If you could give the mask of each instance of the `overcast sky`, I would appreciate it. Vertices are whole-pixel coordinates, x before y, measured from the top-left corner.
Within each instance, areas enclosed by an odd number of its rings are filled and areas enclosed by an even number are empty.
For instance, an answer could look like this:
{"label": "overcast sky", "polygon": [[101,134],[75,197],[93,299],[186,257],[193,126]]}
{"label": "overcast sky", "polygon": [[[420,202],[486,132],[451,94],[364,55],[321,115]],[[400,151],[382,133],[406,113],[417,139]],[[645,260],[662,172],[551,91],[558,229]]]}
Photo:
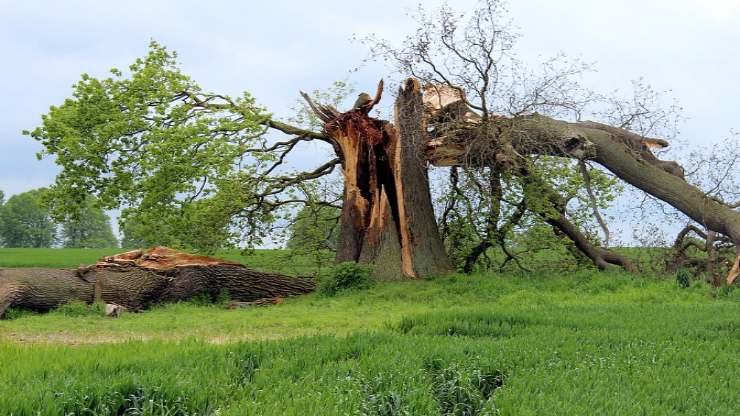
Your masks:
{"label": "overcast sky", "polygon": [[[40,115],[69,96],[72,85],[83,72],[103,77],[111,67],[125,68],[135,57],[145,55],[150,38],[178,51],[182,68],[207,90],[235,94],[247,90],[277,115],[286,114],[297,98],[297,91],[327,87],[333,80],[348,79],[362,89],[372,90],[385,69],[376,65],[351,73],[366,53],[364,46],[350,42],[351,35],[373,32],[382,37],[399,40],[410,26],[407,14],[419,2],[402,0],[364,1],[135,1],[0,1],[0,91],[0,188],[8,195],[51,184],[58,169],[51,160],[37,161],[35,155],[40,147],[20,132],[38,125]],[[642,76],[658,90],[672,90],[689,118],[681,127],[681,137],[693,143],[722,140],[732,128],[740,129],[740,0],[515,0],[510,8],[513,20],[523,35],[518,48],[521,58],[532,61],[561,51],[589,62],[595,62],[599,72],[588,77],[590,87],[603,91],[630,87],[629,81]],[[469,10],[476,2],[471,0],[453,0],[448,3],[457,10]],[[424,1],[425,7],[434,7],[438,1]]]}

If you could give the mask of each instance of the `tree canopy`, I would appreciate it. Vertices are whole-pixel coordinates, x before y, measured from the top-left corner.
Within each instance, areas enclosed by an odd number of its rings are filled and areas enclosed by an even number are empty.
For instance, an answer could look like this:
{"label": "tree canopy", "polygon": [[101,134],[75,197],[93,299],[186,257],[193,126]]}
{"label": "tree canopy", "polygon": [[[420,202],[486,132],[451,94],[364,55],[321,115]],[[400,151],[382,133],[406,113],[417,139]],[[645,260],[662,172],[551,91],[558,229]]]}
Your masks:
{"label": "tree canopy", "polygon": [[243,217],[245,207],[254,206],[271,185],[260,179],[261,172],[274,158],[271,153],[261,151],[265,142],[263,125],[270,117],[248,93],[236,98],[214,94],[203,94],[200,87],[176,67],[176,54],[152,41],[148,55],[129,66],[127,75],[117,69],[111,69],[111,77],[99,79],[83,74],[71,97],[42,117],[42,125],[27,133],[44,145],[43,155],[53,154],[62,171],[49,191],[53,210],[58,213],[72,212],[82,205],[86,195],[94,194],[103,208],[123,207],[122,220],[136,222],[163,244],[211,248],[234,236],[233,224],[243,219],[249,223],[249,238],[259,238],[253,231],[259,228],[260,221],[269,219],[259,215]]}
{"label": "tree canopy", "polygon": [[118,242],[112,230],[109,217],[96,203],[95,198],[88,198],[85,202],[81,209],[65,218],[60,227],[60,242],[63,247],[72,248],[103,248],[118,247]]}
{"label": "tree canopy", "polygon": [[322,205],[316,206],[307,206],[297,213],[290,228],[290,237],[287,243],[287,248],[294,250],[335,250],[338,236],[338,222],[340,214],[340,209],[332,206]]}
{"label": "tree canopy", "polygon": [[6,247],[20,247],[35,248],[50,247],[54,244],[56,228],[48,210],[43,206],[42,199],[46,191],[45,189],[38,189],[15,195],[9,198],[6,203],[0,206],[0,239]]}

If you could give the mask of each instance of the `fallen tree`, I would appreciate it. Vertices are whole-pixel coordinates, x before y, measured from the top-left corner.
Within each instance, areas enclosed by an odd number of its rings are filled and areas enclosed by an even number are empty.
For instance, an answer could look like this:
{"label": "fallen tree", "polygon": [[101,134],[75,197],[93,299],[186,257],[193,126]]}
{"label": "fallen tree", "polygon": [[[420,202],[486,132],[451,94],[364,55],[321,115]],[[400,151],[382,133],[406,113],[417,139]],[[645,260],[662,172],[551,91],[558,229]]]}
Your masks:
{"label": "fallen tree", "polygon": [[377,264],[394,276],[418,277],[448,270],[440,236],[434,220],[427,180],[427,162],[437,166],[487,166],[523,177],[554,208],[554,212],[543,213],[545,220],[569,238],[601,270],[615,264],[633,272],[636,268],[629,260],[615,252],[594,245],[563,215],[564,203],[559,195],[545,183],[530,174],[528,156],[550,156],[595,161],[611,171],[619,178],[673,206],[707,228],[727,236],[735,246],[740,245],[740,214],[730,206],[714,199],[684,180],[682,167],[677,162],[660,160],[650,150],[651,146],[668,146],[664,140],[642,137],[626,130],[592,122],[571,123],[539,115],[512,117],[495,116],[483,118],[465,105],[466,99],[461,90],[446,86],[428,86],[423,94],[419,81],[412,78],[403,83],[396,102],[396,125],[369,117],[367,112],[380,99],[383,82],[379,84],[376,99],[363,108],[340,113],[333,108],[314,103],[304,94],[310,105],[325,124],[324,130],[341,151],[338,155],[343,162],[345,182],[345,203],[341,219],[342,229],[337,261],[349,260]]}
{"label": "fallen tree", "polygon": [[[491,247],[499,246],[509,260],[521,267],[513,246],[516,237],[543,224],[561,241],[564,235],[598,268],[637,269],[629,260],[600,244],[598,233],[587,228],[596,220],[608,247],[610,230],[599,210],[608,206],[609,186],[621,180],[668,204],[708,230],[723,236],[737,249],[740,242],[740,212],[711,191],[689,184],[679,163],[662,160],[651,150],[669,145],[652,129],[663,116],[639,99],[635,108],[619,103],[616,119],[587,109],[589,103],[606,104],[577,84],[584,66],[556,58],[545,63],[541,76],[523,69],[511,53],[517,36],[507,30],[504,10],[499,0],[485,0],[463,20],[445,7],[436,18],[422,13],[416,30],[398,46],[371,38],[371,50],[375,57],[394,64],[403,76],[396,99],[394,120],[388,121],[368,115],[384,95],[382,81],[374,97],[363,92],[349,111],[340,111],[326,99],[303,95],[315,117],[297,127],[274,119],[247,93],[235,98],[222,94],[208,93],[178,69],[175,54],[153,41],[148,55],[130,67],[130,77],[115,69],[112,77],[100,80],[84,75],[70,98],[44,116],[40,127],[28,133],[43,145],[45,154],[54,155],[62,170],[50,192],[55,212],[70,213],[91,193],[112,209],[121,207],[123,220],[148,238],[213,250],[228,242],[262,244],[300,204],[342,206],[336,260],[371,263],[376,279],[419,278],[449,272],[453,267],[436,221],[428,170],[431,165],[491,172],[490,202],[484,210],[468,209],[468,216],[484,217],[461,267],[469,272]],[[304,142],[322,143],[333,153],[307,171],[290,172],[287,160]],[[343,196],[327,198],[315,191],[318,180],[329,177],[340,166],[344,178]],[[583,114],[592,114],[609,124],[579,121]],[[290,137],[275,142],[267,131],[282,132]],[[592,219],[569,211],[574,203]]]}
{"label": "fallen tree", "polygon": [[0,269],[0,317],[10,308],[22,308],[44,312],[63,304],[75,301],[88,303],[99,302],[118,305],[134,311],[143,310],[156,303],[183,301],[203,294],[215,300],[224,290],[233,302],[246,302],[275,303],[277,299],[309,293],[314,290],[314,283],[311,279],[294,278],[277,274],[254,271],[234,262],[180,252],[164,247],[156,247],[145,251],[138,250],[103,258],[96,264],[75,269],[53,269],[31,268]]}

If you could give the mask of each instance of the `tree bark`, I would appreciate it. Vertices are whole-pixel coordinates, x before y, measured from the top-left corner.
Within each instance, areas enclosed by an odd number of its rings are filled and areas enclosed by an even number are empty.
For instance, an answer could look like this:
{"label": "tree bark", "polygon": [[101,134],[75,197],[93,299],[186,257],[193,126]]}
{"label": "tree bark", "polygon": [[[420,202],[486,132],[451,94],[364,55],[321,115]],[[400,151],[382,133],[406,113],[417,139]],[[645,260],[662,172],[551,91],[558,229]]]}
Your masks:
{"label": "tree bark", "polygon": [[690,260],[687,255],[687,250],[693,246],[698,250],[703,251],[707,246],[701,246],[694,241],[690,240],[686,240],[691,232],[695,233],[699,238],[706,240],[707,236],[705,232],[693,225],[687,225],[678,233],[672,248],[673,254],[672,259],[666,262],[666,271],[670,273],[676,273],[686,262]]}
{"label": "tree bark", "polygon": [[253,302],[263,299],[275,299],[308,293],[314,290],[314,283],[310,280],[254,271],[233,262],[179,252],[163,247],[157,247],[145,252],[139,250],[105,258],[91,266],[74,269],[48,269],[32,268],[0,270],[0,318],[9,307],[18,307],[43,312],[72,301],[91,303],[98,301],[117,304],[132,310],[143,310],[156,303],[181,301],[205,294],[215,300],[222,291],[227,291],[230,299],[239,302]]}
{"label": "tree bark", "polygon": [[539,215],[550,225],[571,240],[579,251],[591,260],[594,265],[600,270],[604,270],[608,269],[612,266],[618,266],[629,272],[636,272],[638,269],[628,258],[614,251],[599,246],[591,242],[585,234],[580,230],[578,226],[570,221],[566,216],[566,202],[560,194],[548,183],[533,176],[529,175],[525,172],[523,174],[528,185],[537,190],[540,195],[544,197],[553,208],[551,212],[540,212]]}
{"label": "tree bark", "polygon": [[546,155],[596,161],[624,181],[671,205],[708,229],[729,237],[735,245],[740,245],[740,212],[733,210],[730,206],[717,201],[684,180],[682,168],[675,162],[658,160],[649,150],[648,144],[658,140],[645,138],[625,130],[593,122],[570,123],[535,114],[527,116],[509,117],[491,117],[487,121],[459,126],[443,136],[430,141],[427,153],[429,160],[436,165],[449,166],[466,164],[505,167],[518,163],[517,156],[526,155]]}
{"label": "tree bark", "polygon": [[407,278],[419,278],[448,272],[452,269],[435,221],[428,181],[426,155],[426,128],[420,88],[417,80],[409,80],[400,88],[395,107],[395,125],[368,116],[368,112],[380,100],[383,85],[381,80],[375,99],[365,105],[341,114],[329,107],[315,105],[304,95],[313,109],[325,122],[325,132],[336,143],[335,148],[342,162],[345,185],[343,206],[340,222],[340,242],[337,249],[336,262],[355,261],[373,265],[373,277],[380,280]]}
{"label": "tree bark", "polygon": [[611,250],[594,245],[580,230],[577,226],[568,220],[565,216],[562,214],[557,216],[545,217],[546,222],[561,232],[571,240],[580,251],[582,253],[589,258],[596,267],[601,270],[605,270],[610,268],[610,266],[618,266],[629,272],[636,272],[638,269],[629,259]]}

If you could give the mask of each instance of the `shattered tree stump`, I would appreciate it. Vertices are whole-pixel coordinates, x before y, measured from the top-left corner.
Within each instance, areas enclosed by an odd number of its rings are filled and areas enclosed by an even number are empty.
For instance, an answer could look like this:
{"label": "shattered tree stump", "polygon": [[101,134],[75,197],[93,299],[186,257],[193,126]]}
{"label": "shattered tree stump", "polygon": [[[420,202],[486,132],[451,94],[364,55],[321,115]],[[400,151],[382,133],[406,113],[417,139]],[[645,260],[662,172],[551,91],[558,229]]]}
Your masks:
{"label": "shattered tree stump", "polygon": [[371,117],[367,114],[381,100],[384,84],[381,79],[374,99],[341,114],[333,107],[315,104],[304,92],[303,97],[324,124],[324,131],[330,138],[341,161],[344,179],[344,201],[340,219],[340,235],[336,256],[336,262],[354,261],[373,265],[372,274],[375,279],[390,280],[405,278],[413,279],[449,273],[452,269],[436,224],[429,187],[425,152],[427,139],[421,88],[417,80],[406,81],[399,90],[395,105],[395,123],[391,123]]}
{"label": "shattered tree stump", "polygon": [[10,307],[20,307],[41,312],[45,312],[62,304],[74,301],[89,303],[98,302],[113,304],[131,311],[143,310],[156,303],[175,302],[189,299],[195,296],[205,294],[215,300],[222,291],[227,291],[230,299],[237,302],[254,302],[266,299],[284,298],[313,292],[315,286],[312,280],[255,271],[235,262],[209,257],[180,252],[166,247],[155,247],[148,250],[137,250],[103,258],[95,264],[75,269],[44,269],[40,268],[0,269],[0,318]]}

